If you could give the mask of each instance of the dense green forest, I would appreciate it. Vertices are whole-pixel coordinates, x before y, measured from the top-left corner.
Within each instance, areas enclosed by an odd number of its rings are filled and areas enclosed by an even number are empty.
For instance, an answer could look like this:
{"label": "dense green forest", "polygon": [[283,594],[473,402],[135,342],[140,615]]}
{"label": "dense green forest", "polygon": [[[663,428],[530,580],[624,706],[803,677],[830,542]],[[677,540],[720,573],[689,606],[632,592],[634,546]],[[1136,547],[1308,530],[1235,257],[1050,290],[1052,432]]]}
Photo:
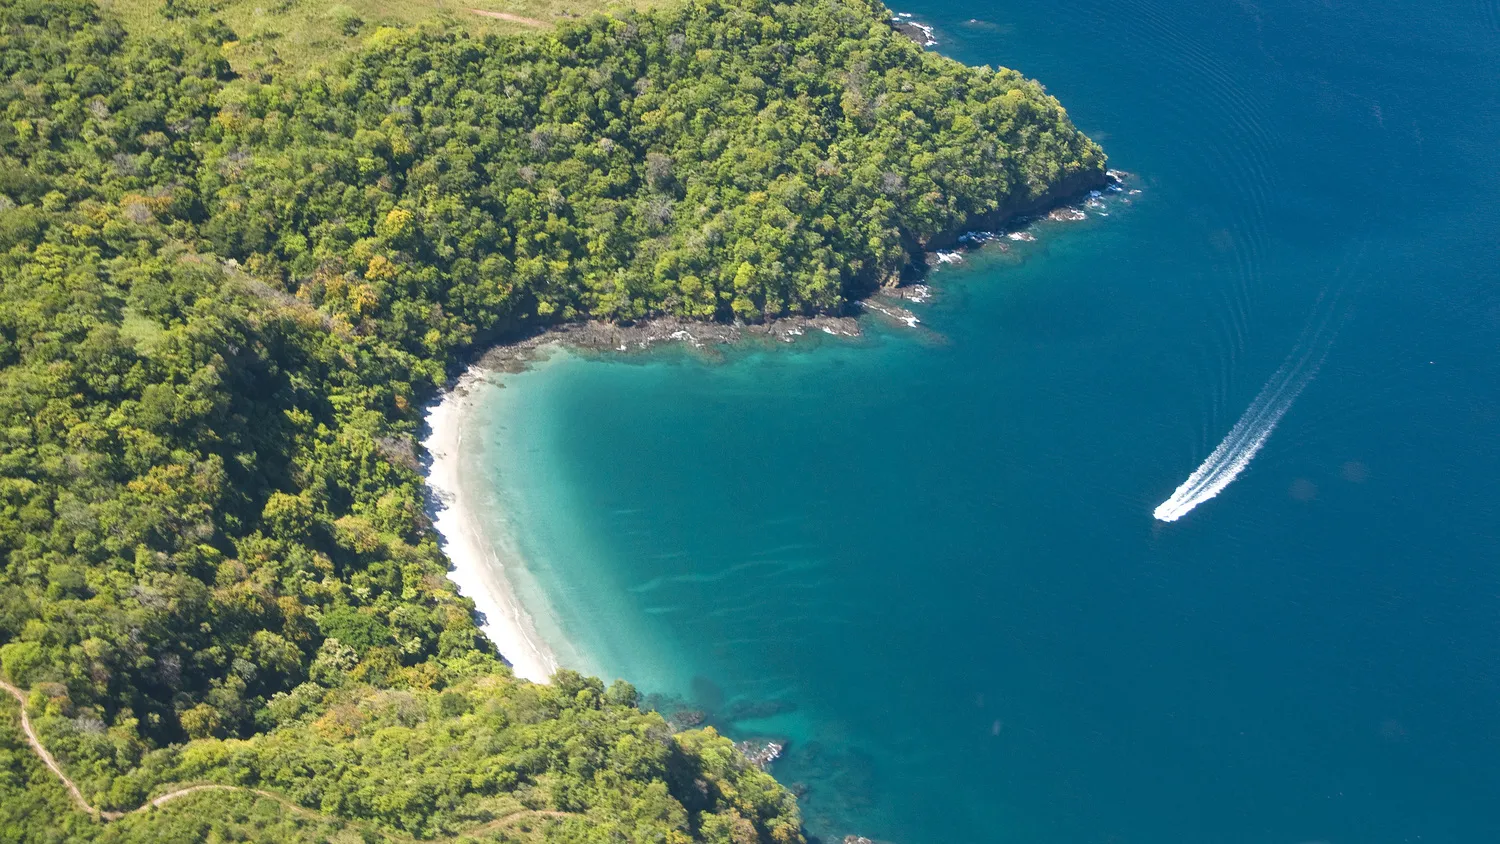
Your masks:
{"label": "dense green forest", "polygon": [[225,55],[236,39],[205,2],[167,0],[158,26],[128,31],[88,0],[0,0],[0,552],[0,669],[23,690],[38,733],[95,806],[125,811],[181,782],[221,782],[267,790],[322,814],[302,819],[244,791],[101,824],[77,811],[8,724],[0,737],[0,840],[322,840],[337,834],[433,838],[482,827],[488,840],[787,842],[802,840],[795,800],[710,731],[673,734],[659,715],[638,709],[634,689],[564,673],[546,687],[513,680],[452,585],[428,522],[415,438],[421,407],[480,342],[560,321],[677,315],[722,321],[832,311],[909,271],[928,241],[1101,177],[1104,156],[1040,87],[1011,71],[968,67],[922,51],[889,29],[885,7],[858,0],[696,2],[573,23],[533,37],[472,36],[439,28],[374,31],[360,50],[315,70],[234,74]]}

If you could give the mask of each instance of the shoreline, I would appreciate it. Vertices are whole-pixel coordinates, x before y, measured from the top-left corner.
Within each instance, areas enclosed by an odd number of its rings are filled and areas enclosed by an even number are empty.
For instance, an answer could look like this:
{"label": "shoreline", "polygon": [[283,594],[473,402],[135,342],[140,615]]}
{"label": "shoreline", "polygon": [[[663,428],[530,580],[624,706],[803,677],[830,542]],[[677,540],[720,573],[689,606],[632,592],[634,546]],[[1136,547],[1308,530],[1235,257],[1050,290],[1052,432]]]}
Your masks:
{"label": "shoreline", "polygon": [[[755,324],[694,321],[670,316],[647,319],[629,325],[591,321],[552,326],[492,344],[428,404],[425,416],[426,431],[421,443],[427,454],[425,478],[430,491],[429,517],[451,565],[449,576],[462,595],[471,599],[483,620],[479,627],[519,678],[547,684],[560,666],[554,648],[542,637],[531,614],[537,609],[522,602],[515,579],[507,574],[507,565],[524,572],[526,563],[513,550],[508,558],[473,508],[474,496],[465,497],[462,480],[465,425],[481,391],[501,388],[487,379],[491,374],[523,372],[555,347],[587,353],[618,354],[647,351],[658,345],[683,345],[715,356],[718,347],[754,342],[766,344],[792,343],[807,334],[820,332],[834,337],[859,338],[865,335],[859,319],[863,315],[914,328],[921,321],[902,304],[926,302],[931,290],[922,278],[918,283],[882,286],[865,298],[849,303],[855,315],[790,316]],[[995,227],[996,231],[973,231],[941,238],[919,247],[930,263],[949,263],[945,249],[971,250],[1010,234],[1012,240],[1036,240],[1012,224],[1029,216],[1010,212]],[[1078,205],[1047,197],[1035,205],[1052,210],[1037,217],[1069,223],[1085,217]],[[1104,183],[1119,185],[1126,174],[1109,170]],[[1068,186],[1070,196],[1088,196],[1088,191]]]}
{"label": "shoreline", "polygon": [[645,351],[659,344],[680,343],[698,349],[734,345],[750,340],[793,342],[798,337],[818,331],[832,336],[854,338],[864,336],[857,316],[814,315],[786,317],[755,324],[697,321],[668,316],[651,318],[628,324],[591,321],[550,326],[533,334],[489,346],[454,384],[440,394],[440,398],[455,392],[469,379],[478,377],[475,373],[500,372],[516,374],[544,355],[547,347],[560,347],[580,352],[619,353]]}
{"label": "shoreline", "polygon": [[546,684],[559,666],[553,651],[539,634],[530,612],[520,599],[515,583],[506,573],[507,565],[523,566],[521,559],[504,559],[473,509],[473,497],[463,495],[462,472],[464,466],[463,437],[467,414],[475,408],[475,392],[496,387],[485,382],[486,369],[474,365],[456,380],[426,411],[426,435],[421,443],[428,456],[426,478],[430,493],[429,515],[441,549],[450,562],[449,577],[460,594],[472,600],[481,619],[480,630],[490,640],[518,678]]}
{"label": "shoreline", "polygon": [[460,594],[474,602],[480,628],[518,678],[547,684],[558,667],[580,668],[559,663],[555,649],[541,634],[532,614],[539,609],[523,603],[512,569],[525,569],[525,561],[513,551],[507,555],[474,508],[475,497],[464,490],[463,473],[466,466],[464,432],[482,392],[503,387],[488,380],[494,373],[519,373],[555,348],[615,354],[647,350],[658,344],[686,344],[698,350],[739,343],[754,338],[768,343],[791,342],[811,330],[839,337],[858,338],[863,334],[856,317],[791,317],[753,325],[694,322],[666,316],[627,326],[600,322],[575,323],[552,327],[530,336],[489,347],[425,407],[425,431],[420,443],[426,453],[424,478],[429,489],[428,517],[450,564],[448,575]]}

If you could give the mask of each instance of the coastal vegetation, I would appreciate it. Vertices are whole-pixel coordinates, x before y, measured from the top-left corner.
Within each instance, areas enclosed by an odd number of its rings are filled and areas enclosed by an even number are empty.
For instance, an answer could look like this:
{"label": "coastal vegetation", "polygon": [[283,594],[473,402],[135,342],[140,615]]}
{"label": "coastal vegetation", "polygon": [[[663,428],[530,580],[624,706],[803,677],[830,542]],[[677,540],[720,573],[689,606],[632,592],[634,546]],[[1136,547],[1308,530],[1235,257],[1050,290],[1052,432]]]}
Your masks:
{"label": "coastal vegetation", "polygon": [[26,694],[32,725],[92,807],[122,813],[188,782],[244,786],[285,798],[285,804],[244,791],[177,802],[104,825],[78,810],[9,723],[0,734],[0,839],[198,840],[207,837],[324,840],[334,828],[369,840],[473,836],[495,840],[789,842],[802,839],[795,800],[712,731],[672,732],[660,715],[638,708],[634,689],[562,672],[546,687],[517,681],[476,628],[471,602],[455,593],[429,523],[415,437],[422,407],[478,343],[567,320],[676,317],[747,321],[833,311],[910,271],[927,243],[1100,180],[1104,157],[1038,85],[1011,71],[969,67],[923,51],[890,30],[884,7],[859,0],[710,0],[578,20],[524,38],[445,27],[360,29],[360,47],[322,66],[235,65],[239,36],[205,3],[171,0],[150,27],[83,0],[0,0],[0,552],[0,671]]}

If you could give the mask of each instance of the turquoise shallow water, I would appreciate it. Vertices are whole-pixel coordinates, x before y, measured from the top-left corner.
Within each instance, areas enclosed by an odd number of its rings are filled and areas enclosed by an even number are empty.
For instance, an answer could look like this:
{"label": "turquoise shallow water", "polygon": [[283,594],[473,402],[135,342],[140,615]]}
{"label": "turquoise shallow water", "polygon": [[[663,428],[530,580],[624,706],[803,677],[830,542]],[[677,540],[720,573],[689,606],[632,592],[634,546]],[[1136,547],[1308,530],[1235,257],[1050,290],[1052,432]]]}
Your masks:
{"label": "turquoise shallow water", "polygon": [[[852,832],[897,842],[1360,844],[1500,841],[1500,447],[1500,290],[1494,242],[1500,223],[1500,7],[1492,0],[1330,2],[1137,0],[984,4],[951,0],[902,7],[936,27],[941,50],[969,63],[1006,63],[1044,81],[1143,192],[1100,216],[937,272],[920,331],[874,325],[862,341],[820,339],[708,361],[675,350],[632,357],[556,357],[488,395],[481,420],[488,442],[479,465],[556,620],[578,667],[691,701],[733,734],[790,736],[777,777],[802,786],[809,829],[830,839]],[[1220,494],[1169,525],[1150,514],[1213,450],[1287,358],[1324,361],[1245,471]]]}

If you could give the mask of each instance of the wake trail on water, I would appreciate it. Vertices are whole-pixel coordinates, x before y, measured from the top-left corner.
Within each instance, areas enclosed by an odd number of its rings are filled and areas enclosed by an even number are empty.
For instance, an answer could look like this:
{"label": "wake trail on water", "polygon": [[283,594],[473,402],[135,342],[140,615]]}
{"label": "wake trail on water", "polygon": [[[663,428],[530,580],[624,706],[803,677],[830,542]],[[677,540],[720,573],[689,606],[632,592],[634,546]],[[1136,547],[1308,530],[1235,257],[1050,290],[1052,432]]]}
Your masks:
{"label": "wake trail on water", "polygon": [[[1307,325],[1285,360],[1263,387],[1223,440],[1203,462],[1169,497],[1154,509],[1153,517],[1164,522],[1176,521],[1201,504],[1215,497],[1239,476],[1265,444],[1277,425],[1306,386],[1317,374],[1331,347],[1343,320],[1336,315],[1347,284],[1341,282],[1334,285],[1332,295],[1326,290],[1319,296]],[[1360,249],[1354,263],[1362,259],[1364,250]]]}
{"label": "wake trail on water", "polygon": [[1276,425],[1290,408],[1299,394],[1315,375],[1322,359],[1314,360],[1309,353],[1298,359],[1289,358],[1273,375],[1225,438],[1208,457],[1169,498],[1154,509],[1153,516],[1160,521],[1174,522],[1202,503],[1215,497],[1244,470],[1269,438]]}

